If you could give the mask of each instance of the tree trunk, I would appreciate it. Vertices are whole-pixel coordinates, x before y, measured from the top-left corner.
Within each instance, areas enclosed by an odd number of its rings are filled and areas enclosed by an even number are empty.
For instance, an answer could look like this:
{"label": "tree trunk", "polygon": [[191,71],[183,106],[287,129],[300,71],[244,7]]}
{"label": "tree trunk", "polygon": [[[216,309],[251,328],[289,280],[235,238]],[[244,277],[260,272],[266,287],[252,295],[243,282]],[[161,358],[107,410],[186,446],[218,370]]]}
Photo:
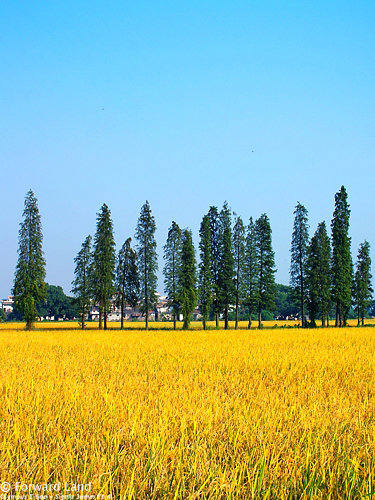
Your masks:
{"label": "tree trunk", "polygon": [[122,294],[121,299],[121,329],[125,328],[124,327],[124,299]]}
{"label": "tree trunk", "polygon": [[249,314],[248,327],[249,331],[251,329],[252,321],[252,312],[249,306]]}
{"label": "tree trunk", "polygon": [[104,330],[107,330],[107,312],[105,309],[104,314]]}
{"label": "tree trunk", "polygon": [[261,329],[262,323],[262,316],[261,309],[258,313],[258,329]]}
{"label": "tree trunk", "polygon": [[216,324],[216,328],[219,328],[219,315],[217,311],[215,314]]}
{"label": "tree trunk", "polygon": [[174,330],[176,330],[176,325],[177,321],[176,317],[176,313],[173,313],[173,318]]}
{"label": "tree trunk", "polygon": [[27,331],[31,331],[33,328],[33,322],[31,320],[27,320],[25,327],[26,332]]}
{"label": "tree trunk", "polygon": [[203,330],[206,330],[206,320],[204,316],[203,319]]}
{"label": "tree trunk", "polygon": [[301,302],[301,310],[302,324],[302,328],[305,328],[305,316],[304,291],[303,285],[302,270],[302,262],[301,260],[300,266],[300,270],[301,276],[300,274],[301,284],[301,294],[300,298]]}
{"label": "tree trunk", "polygon": [[81,319],[82,317],[81,322],[81,327],[83,331],[85,327],[85,310],[83,310],[83,313]]}
{"label": "tree trunk", "polygon": [[100,300],[99,307],[99,322],[98,329],[101,330],[103,329],[102,315],[103,313],[102,300]]}
{"label": "tree trunk", "polygon": [[148,322],[148,311],[146,312],[145,321],[145,329],[147,330],[149,329]]}
{"label": "tree trunk", "polygon": [[305,308],[304,301],[302,298],[302,304],[301,302],[302,308],[302,328],[306,328],[306,323],[305,312]]}
{"label": "tree trunk", "polygon": [[224,329],[227,330],[228,330],[229,325],[228,324],[228,306],[225,306],[224,310],[225,322]]}
{"label": "tree trunk", "polygon": [[235,315],[236,313],[235,320],[235,329],[238,330],[238,308],[239,310],[238,298],[236,301],[236,311]]}
{"label": "tree trunk", "polygon": [[[310,324],[312,328],[316,328],[315,313],[313,312],[310,316]],[[306,328],[306,325],[305,326]]]}
{"label": "tree trunk", "polygon": [[339,306],[337,303],[336,308],[336,312],[335,327],[339,327],[340,326],[339,323],[340,319],[339,310]]}

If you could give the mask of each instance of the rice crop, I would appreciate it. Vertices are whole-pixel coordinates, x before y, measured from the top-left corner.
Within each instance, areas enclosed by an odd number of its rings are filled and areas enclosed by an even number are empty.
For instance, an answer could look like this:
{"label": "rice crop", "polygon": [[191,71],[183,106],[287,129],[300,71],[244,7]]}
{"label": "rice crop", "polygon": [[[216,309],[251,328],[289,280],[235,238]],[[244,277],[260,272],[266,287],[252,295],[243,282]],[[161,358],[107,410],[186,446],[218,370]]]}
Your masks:
{"label": "rice crop", "polygon": [[351,499],[375,497],[374,475],[375,469],[374,441],[375,435],[375,328],[320,329],[314,330],[291,329],[182,331],[129,329],[107,331],[66,329],[25,331],[1,326],[0,333],[0,395],[0,484],[11,484],[11,493],[16,494],[20,484],[29,485],[73,484],[90,485],[89,493],[113,499],[196,499],[201,498],[232,499]]}

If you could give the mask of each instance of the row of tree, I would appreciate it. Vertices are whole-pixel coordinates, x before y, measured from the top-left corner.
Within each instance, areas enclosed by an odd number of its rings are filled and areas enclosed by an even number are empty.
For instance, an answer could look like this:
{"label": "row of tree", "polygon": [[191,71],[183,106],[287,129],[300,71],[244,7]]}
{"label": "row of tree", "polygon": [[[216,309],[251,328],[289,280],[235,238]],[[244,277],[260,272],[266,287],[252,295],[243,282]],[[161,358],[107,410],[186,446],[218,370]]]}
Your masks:
{"label": "row of tree", "polygon": [[[224,328],[228,328],[228,317],[231,305],[235,303],[235,324],[238,329],[239,304],[247,304],[250,328],[253,313],[257,312],[260,327],[262,320],[262,309],[273,309],[276,288],[274,278],[275,268],[271,237],[271,227],[266,213],[253,223],[252,217],[246,229],[240,216],[236,218],[232,229],[232,214],[226,202],[221,211],[215,207],[210,207],[208,214],[203,217],[200,230],[200,263],[197,267],[192,234],[188,228],[183,230],[173,220],[164,248],[164,284],[175,329],[177,320],[182,315],[184,328],[188,328],[195,308],[199,302],[204,329],[212,311],[219,326],[219,316],[224,315]],[[111,306],[109,301],[115,294],[121,311],[121,327],[123,327],[124,308],[126,304],[139,309],[145,317],[147,330],[149,314],[156,306],[157,271],[158,267],[155,234],[156,226],[148,201],[141,209],[135,235],[137,243],[135,250],[131,249],[131,238],[127,239],[116,257],[111,217],[107,205],[103,205],[97,219],[97,228],[91,250],[91,236],[87,236],[76,259],[75,277],[72,292],[76,295],[80,310],[82,326],[93,302],[99,304],[99,328],[106,328],[106,318]]]}
{"label": "row of tree", "polygon": [[[217,207],[210,207],[208,214],[203,217],[200,229],[200,263],[197,267],[192,234],[188,228],[183,230],[173,220],[164,248],[164,284],[175,329],[177,320],[182,315],[184,328],[188,328],[195,308],[199,302],[204,329],[212,311],[218,327],[220,315],[224,315],[224,327],[228,329],[228,318],[231,305],[235,303],[235,324],[238,329],[239,304],[247,305],[250,328],[253,312],[257,313],[260,327],[262,319],[262,310],[274,308],[275,283],[274,278],[275,269],[270,224],[266,213],[254,222],[251,217],[248,227],[244,226],[241,217],[237,216],[232,228],[232,212],[225,202],[222,211],[218,211]],[[82,326],[93,302],[99,304],[99,328],[106,328],[106,318],[111,306],[109,301],[115,294],[121,311],[122,328],[125,304],[138,308],[145,317],[147,330],[149,314],[155,307],[157,300],[157,258],[155,234],[156,226],[148,201],[141,209],[135,235],[137,243],[135,250],[131,248],[131,238],[127,239],[116,257],[110,212],[107,205],[103,205],[97,219],[97,228],[91,249],[91,236],[87,236],[76,259],[75,277],[72,290],[79,302]]]}
{"label": "row of tree", "polygon": [[[221,211],[214,207],[210,207],[208,214],[203,217],[200,230],[200,263],[197,267],[192,235],[189,229],[181,230],[176,222],[172,222],[164,249],[164,283],[175,326],[178,316],[183,315],[184,328],[189,328],[192,313],[199,302],[205,328],[211,311],[214,315],[218,326],[219,316],[223,313],[227,329],[230,306],[236,303],[236,328],[238,328],[238,312],[240,303],[248,307],[250,327],[253,312],[257,312],[260,326],[263,309],[273,309],[275,286],[274,276],[275,269],[271,238],[271,230],[268,217],[265,213],[255,222],[251,219],[246,229],[240,217],[236,217],[233,229],[231,211],[226,202]],[[131,238],[127,239],[116,256],[113,225],[109,208],[105,203],[98,214],[95,236],[86,238],[75,260],[75,274],[72,287],[80,313],[83,328],[91,306],[96,303],[99,307],[99,328],[107,328],[107,315],[111,307],[110,299],[115,295],[121,310],[121,321],[123,322],[125,304],[138,308],[145,317],[148,330],[149,312],[154,309],[157,301],[157,256],[155,235],[156,224],[147,200],[141,210],[135,233],[136,249],[131,248]],[[39,313],[37,305],[46,301],[45,264],[42,248],[43,240],[40,215],[35,195],[31,190],[27,193],[19,237],[18,259],[13,290],[16,307],[26,321],[26,328],[30,330]]]}
{"label": "row of tree", "polygon": [[364,324],[364,318],[372,298],[370,245],[366,240],[360,244],[357,260],[354,271],[351,254],[351,239],[349,235],[350,208],[346,190],[343,185],[340,190],[335,196],[335,207],[331,224],[331,239],[328,235],[325,222],[320,223],[310,241],[309,237],[308,210],[299,202],[296,207],[292,237],[291,252],[290,285],[299,301],[303,327],[307,325],[306,306],[310,316],[310,325],[315,327],[317,318],[321,319],[323,328],[328,323],[330,310],[334,304],[335,309],[335,326],[345,326],[352,303],[357,314],[358,322]]}
{"label": "row of tree", "polygon": [[[250,218],[249,226],[245,226],[240,216],[236,216],[232,227],[232,215],[226,201],[221,211],[212,205],[202,220],[199,234],[200,238],[199,245],[200,259],[199,266],[195,265],[194,250],[190,231],[187,245],[187,232],[180,229],[176,222],[172,223],[164,250],[165,268],[164,266],[165,287],[175,324],[179,314],[189,317],[198,299],[205,329],[210,315],[214,315],[218,327],[221,314],[224,318],[224,328],[228,328],[229,309],[235,304],[235,327],[238,328],[238,317],[240,304],[248,308],[249,327],[251,326],[252,316],[256,311],[260,326],[262,319],[262,310],[274,308],[275,283],[274,278],[275,269],[274,254],[272,248],[271,229],[268,217],[265,213],[255,222]],[[188,297],[186,304],[184,298]]]}
{"label": "row of tree", "polygon": [[[232,213],[226,201],[221,210],[212,205],[202,219],[199,234],[199,265],[196,260],[192,234],[189,229],[182,229],[173,220],[164,247],[164,286],[175,327],[178,319],[182,314],[185,328],[189,327],[193,310],[199,305],[205,329],[209,318],[215,318],[218,327],[220,317],[224,317],[224,327],[228,328],[230,310],[234,309],[235,328],[238,328],[239,314],[246,310],[250,329],[253,317],[257,316],[259,328],[262,323],[262,314],[275,308],[275,264],[270,223],[267,214],[262,214],[255,222],[251,216],[248,225],[244,224],[242,218]],[[308,213],[304,206],[298,203],[295,212],[291,251],[290,284],[300,304],[303,326],[307,325],[306,312],[307,307],[312,327],[316,325],[316,319],[320,316],[323,326],[327,323],[332,304],[336,306],[336,326],[345,325],[352,299],[359,319],[363,319],[372,295],[368,241],[361,244],[355,274],[352,265],[348,232],[350,212],[345,187],[335,197],[335,209],[331,225],[332,237],[328,237],[324,221],[319,225],[313,237],[309,240]],[[144,316],[148,330],[149,314],[155,307],[157,300],[157,253],[155,236],[156,226],[148,201],[141,209],[135,233],[136,246],[132,249],[130,237],[116,254],[110,210],[105,203],[98,214],[95,236],[86,238],[75,260],[75,273],[72,287],[83,328],[92,304],[99,305],[99,328],[107,328],[107,315],[111,308],[111,300],[115,295],[121,311],[121,328],[123,324],[125,306],[137,307]],[[13,289],[16,305],[26,321],[26,328],[30,328],[47,296],[47,286],[45,282],[45,261],[43,256],[41,223],[36,198],[30,190],[27,196],[19,236],[18,258]]]}

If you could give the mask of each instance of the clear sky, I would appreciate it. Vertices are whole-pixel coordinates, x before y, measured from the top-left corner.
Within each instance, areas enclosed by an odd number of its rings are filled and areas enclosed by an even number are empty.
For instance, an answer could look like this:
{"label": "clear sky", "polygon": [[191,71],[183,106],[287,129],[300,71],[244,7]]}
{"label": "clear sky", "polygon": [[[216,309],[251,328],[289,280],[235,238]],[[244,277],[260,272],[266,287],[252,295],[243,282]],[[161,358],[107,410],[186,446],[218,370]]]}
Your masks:
{"label": "clear sky", "polygon": [[335,193],[345,184],[351,207],[352,254],[355,260],[360,242],[366,239],[375,247],[373,182],[375,151],[375,1],[249,1],[146,1],[6,0],[0,3],[0,162],[1,168],[0,299],[10,294],[17,259],[18,235],[25,195],[31,187],[37,198],[42,219],[48,282],[70,291],[75,257],[87,235],[95,233],[97,213],[104,202],[111,208],[117,246],[133,235],[141,207],[148,198],[156,220],[158,249],[162,269],[162,249],[172,220],[192,230],[197,244],[200,221],[211,205],[222,206],[224,199],[245,221],[267,212],[271,223],[277,269],[276,282],[289,283],[290,247],[294,208],[298,200],[308,208],[311,236],[322,219],[331,224]]}

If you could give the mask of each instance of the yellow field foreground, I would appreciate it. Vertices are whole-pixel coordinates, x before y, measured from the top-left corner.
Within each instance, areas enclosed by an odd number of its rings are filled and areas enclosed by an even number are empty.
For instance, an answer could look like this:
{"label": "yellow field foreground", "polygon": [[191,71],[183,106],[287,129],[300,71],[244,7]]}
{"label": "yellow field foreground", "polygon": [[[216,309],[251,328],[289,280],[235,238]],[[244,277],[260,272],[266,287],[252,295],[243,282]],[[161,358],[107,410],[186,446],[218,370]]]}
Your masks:
{"label": "yellow field foreground", "polygon": [[328,499],[375,498],[374,474],[375,404],[375,328],[362,328],[305,330],[173,331],[114,330],[105,332],[72,330],[27,332],[7,329],[0,329],[1,392],[0,429],[0,481],[10,483],[12,494],[21,493],[21,485],[60,485],[66,495],[73,484],[86,485],[85,495],[105,494],[114,498],[223,498],[263,499],[312,498]]}

